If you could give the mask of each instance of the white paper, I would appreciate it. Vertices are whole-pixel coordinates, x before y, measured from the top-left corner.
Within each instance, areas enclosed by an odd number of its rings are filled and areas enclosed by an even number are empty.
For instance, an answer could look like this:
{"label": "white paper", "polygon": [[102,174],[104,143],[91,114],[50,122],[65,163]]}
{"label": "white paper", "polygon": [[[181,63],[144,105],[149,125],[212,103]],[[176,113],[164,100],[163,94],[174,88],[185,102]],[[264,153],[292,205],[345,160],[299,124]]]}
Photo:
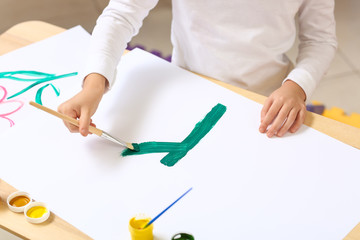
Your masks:
{"label": "white paper", "polygon": [[[154,223],[155,240],[170,239],[175,233],[186,232],[193,234],[196,239],[274,239],[278,240],[299,239],[342,239],[360,220],[360,194],[357,190],[360,182],[360,151],[305,126],[297,134],[288,134],[284,137],[270,139],[258,132],[261,105],[238,95],[140,50],[134,50],[123,58],[118,70],[119,77],[113,89],[105,95],[93,120],[101,128],[115,136],[131,142],[157,141],[172,142],[181,142],[217,103],[225,105],[228,110],[208,134],[173,167],[166,167],[160,163],[163,153],[121,157],[122,148],[96,136],[83,137],[68,133],[60,120],[48,114],[28,106],[24,107],[16,119],[16,125],[0,137],[1,154],[0,177],[15,187],[28,192],[36,199],[47,203],[52,211],[95,239],[130,239],[127,222],[135,215],[141,213],[154,217],[189,188],[194,189],[171,208]],[[28,68],[61,74],[79,70],[88,40],[82,29],[77,28],[0,58],[1,71]],[[79,88],[81,80],[73,76],[72,82],[62,80],[57,83],[62,92],[61,96],[45,98],[44,105],[54,108]],[[50,51],[56,57],[54,61],[49,61],[44,58],[33,58],[37,54],[48,54]]]}

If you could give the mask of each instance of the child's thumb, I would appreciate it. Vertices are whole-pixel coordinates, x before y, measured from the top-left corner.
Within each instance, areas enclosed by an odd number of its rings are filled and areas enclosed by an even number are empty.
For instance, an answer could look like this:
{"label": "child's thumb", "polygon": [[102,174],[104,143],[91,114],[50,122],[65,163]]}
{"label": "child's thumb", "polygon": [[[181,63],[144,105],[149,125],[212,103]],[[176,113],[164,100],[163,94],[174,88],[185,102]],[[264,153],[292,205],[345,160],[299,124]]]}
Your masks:
{"label": "child's thumb", "polygon": [[89,133],[89,126],[91,122],[90,115],[89,111],[87,110],[82,110],[81,113],[79,120],[79,131],[82,136],[87,136]]}

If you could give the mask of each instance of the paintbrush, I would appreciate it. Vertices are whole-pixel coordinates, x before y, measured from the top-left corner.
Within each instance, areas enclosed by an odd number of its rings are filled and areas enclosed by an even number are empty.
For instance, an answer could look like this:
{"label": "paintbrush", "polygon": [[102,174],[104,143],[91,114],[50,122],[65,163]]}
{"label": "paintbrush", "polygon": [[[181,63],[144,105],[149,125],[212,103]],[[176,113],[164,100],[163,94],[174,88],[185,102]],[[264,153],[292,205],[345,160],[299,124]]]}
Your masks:
{"label": "paintbrush", "polygon": [[192,187],[189,189],[177,199],[171,204],[166,208],[150,221],[142,228],[144,229],[148,227],[150,225],[156,220],[164,213],[170,208],[183,197],[189,192],[192,190]]}
{"label": "paintbrush", "polygon": [[[114,137],[102,130],[92,126],[89,126],[89,132],[111,141],[115,143],[119,144],[134,151],[139,151],[139,147],[138,144],[136,144],[128,143],[124,141]],[[63,114],[58,112],[39,104],[32,101],[30,101],[29,104],[37,108],[55,116],[59,118],[76,126],[79,126],[79,122],[75,119]]]}

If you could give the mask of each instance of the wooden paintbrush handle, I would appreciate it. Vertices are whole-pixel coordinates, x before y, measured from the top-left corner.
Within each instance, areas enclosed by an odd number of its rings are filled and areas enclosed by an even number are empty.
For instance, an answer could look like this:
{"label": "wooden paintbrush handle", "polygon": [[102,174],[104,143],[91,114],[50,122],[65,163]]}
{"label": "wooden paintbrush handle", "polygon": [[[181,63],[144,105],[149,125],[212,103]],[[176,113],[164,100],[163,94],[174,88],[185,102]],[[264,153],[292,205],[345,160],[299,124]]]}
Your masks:
{"label": "wooden paintbrush handle", "polygon": [[89,132],[90,132],[99,136],[102,136],[103,132],[102,130],[92,126],[89,126]]}
{"label": "wooden paintbrush handle", "polygon": [[[46,107],[32,101],[30,101],[29,104],[37,108],[46,112],[59,118],[76,126],[79,126],[79,121],[66,115],[58,112]],[[99,136],[101,136],[103,132],[103,131],[95,127],[91,126],[89,128],[89,132],[90,132]]]}

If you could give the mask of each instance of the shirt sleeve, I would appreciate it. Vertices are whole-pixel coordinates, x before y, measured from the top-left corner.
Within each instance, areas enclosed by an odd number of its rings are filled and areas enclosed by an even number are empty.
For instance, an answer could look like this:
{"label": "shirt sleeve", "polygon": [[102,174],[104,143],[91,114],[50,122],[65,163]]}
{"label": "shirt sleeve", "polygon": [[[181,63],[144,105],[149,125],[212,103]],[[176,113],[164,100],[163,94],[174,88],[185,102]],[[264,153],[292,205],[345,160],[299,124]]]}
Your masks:
{"label": "shirt sleeve", "polygon": [[148,14],[150,10],[156,6],[158,0],[110,0],[109,4],[104,10],[97,20],[96,25],[93,31],[90,42],[89,50],[84,69],[82,70],[81,77],[85,78],[89,73],[97,73],[102,75],[109,81],[109,89],[114,84],[116,73],[116,68],[125,49],[127,44],[138,32],[142,24],[143,20]]}
{"label": "shirt sleeve", "polygon": [[300,41],[298,54],[295,67],[283,81],[292,80],[302,87],[306,95],[307,99],[309,99],[318,84],[325,74],[333,59],[337,48],[337,43],[335,27],[334,8],[334,0],[304,0],[299,10],[299,39]]}

